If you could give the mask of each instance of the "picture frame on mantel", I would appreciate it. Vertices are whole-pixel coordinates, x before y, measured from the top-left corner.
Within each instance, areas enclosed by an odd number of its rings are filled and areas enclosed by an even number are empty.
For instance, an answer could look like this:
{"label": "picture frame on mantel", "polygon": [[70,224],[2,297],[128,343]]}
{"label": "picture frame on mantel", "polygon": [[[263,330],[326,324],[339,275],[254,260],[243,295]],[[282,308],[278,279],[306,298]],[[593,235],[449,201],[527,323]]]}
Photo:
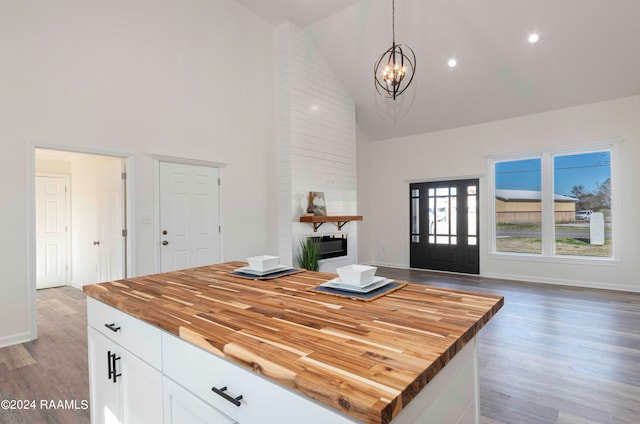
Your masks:
{"label": "picture frame on mantel", "polygon": [[306,216],[327,216],[326,205],[325,200],[323,192],[316,192],[312,191],[308,192],[307,199],[307,205]]}

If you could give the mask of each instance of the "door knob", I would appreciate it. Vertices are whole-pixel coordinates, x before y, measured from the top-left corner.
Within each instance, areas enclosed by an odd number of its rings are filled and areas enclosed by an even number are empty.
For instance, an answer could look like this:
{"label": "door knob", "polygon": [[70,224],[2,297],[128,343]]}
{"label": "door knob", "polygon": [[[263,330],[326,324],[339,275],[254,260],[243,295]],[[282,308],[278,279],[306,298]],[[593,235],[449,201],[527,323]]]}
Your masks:
{"label": "door knob", "polygon": [[169,244],[170,243],[166,240],[164,240],[163,242],[162,240],[162,245],[166,245],[165,246]]}
{"label": "door knob", "polygon": [[163,230],[162,233],[163,235],[167,235],[168,234],[167,230]]}
{"label": "door knob", "polygon": [[93,241],[93,245],[95,246],[96,245],[100,245],[100,242],[98,241]]}

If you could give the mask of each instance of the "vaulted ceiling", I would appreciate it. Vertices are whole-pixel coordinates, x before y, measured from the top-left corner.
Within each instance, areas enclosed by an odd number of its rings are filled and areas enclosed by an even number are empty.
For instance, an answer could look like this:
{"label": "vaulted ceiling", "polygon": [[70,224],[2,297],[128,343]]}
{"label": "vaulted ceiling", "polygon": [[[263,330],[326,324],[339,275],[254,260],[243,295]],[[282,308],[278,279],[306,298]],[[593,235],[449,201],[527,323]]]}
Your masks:
{"label": "vaulted ceiling", "polygon": [[[374,89],[373,68],[377,57],[391,45],[391,0],[235,0],[276,25],[287,20],[306,30],[337,78],[355,100],[357,123],[371,140],[387,139],[493,121],[584,104],[640,94],[640,0],[635,0],[396,0],[396,40],[413,48],[417,58],[415,79],[411,87],[395,102],[381,98]],[[533,45],[526,40],[532,31],[540,34],[540,41]],[[454,57],[459,65],[451,69],[446,62]]]}

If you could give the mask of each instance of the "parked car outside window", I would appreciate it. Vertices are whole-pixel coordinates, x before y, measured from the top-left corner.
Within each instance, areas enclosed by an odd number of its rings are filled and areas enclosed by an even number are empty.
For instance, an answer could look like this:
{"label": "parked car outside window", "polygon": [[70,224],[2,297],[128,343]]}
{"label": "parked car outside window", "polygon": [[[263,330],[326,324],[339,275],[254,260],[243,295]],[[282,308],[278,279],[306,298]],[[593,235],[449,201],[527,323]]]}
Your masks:
{"label": "parked car outside window", "polygon": [[594,212],[591,210],[579,210],[581,211],[577,211],[575,217],[576,220],[584,220],[589,221],[592,213]]}

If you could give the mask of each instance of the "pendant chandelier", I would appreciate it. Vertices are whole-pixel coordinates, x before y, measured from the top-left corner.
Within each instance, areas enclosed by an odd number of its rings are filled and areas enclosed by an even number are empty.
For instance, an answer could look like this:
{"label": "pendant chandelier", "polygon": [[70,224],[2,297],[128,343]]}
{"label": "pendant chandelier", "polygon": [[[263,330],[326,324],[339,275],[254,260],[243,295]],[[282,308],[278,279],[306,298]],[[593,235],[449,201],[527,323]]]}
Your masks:
{"label": "pendant chandelier", "polygon": [[413,80],[416,60],[413,50],[408,46],[395,43],[395,0],[392,0],[392,35],[393,37],[392,46],[381,55],[375,63],[374,72],[375,87],[378,93],[383,96],[395,100],[399,95],[403,93]]}

